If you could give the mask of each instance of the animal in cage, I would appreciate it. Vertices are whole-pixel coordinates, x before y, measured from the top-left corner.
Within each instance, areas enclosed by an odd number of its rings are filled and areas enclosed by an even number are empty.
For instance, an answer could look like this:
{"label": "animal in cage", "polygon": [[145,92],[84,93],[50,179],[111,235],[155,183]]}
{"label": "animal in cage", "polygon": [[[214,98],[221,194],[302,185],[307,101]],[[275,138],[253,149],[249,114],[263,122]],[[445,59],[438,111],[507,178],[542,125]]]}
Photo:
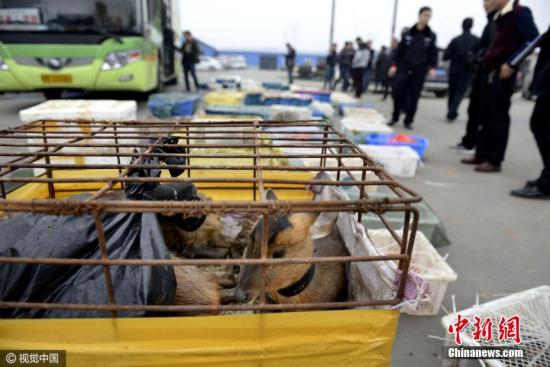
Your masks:
{"label": "animal in cage", "polygon": [[[181,305],[218,306],[220,303],[220,287],[229,287],[234,286],[234,279],[226,275],[218,275],[210,270],[195,266],[184,265],[182,266],[174,266],[175,279],[177,284],[174,297],[174,305]],[[178,312],[181,315],[195,315],[205,312],[190,311]],[[173,260],[179,257],[172,255]]]}
{"label": "animal in cage", "polygon": [[[227,257],[234,258],[241,258],[247,242],[247,237],[256,221],[256,216],[231,214],[223,215],[216,213],[209,213],[199,221],[190,226],[187,219],[178,213],[170,217],[159,215],[159,220],[165,241],[169,249],[186,258],[213,258],[222,259]],[[199,193],[196,196],[203,201],[210,201],[211,199]]]}
{"label": "animal in cage", "polygon": [[[329,262],[312,264],[275,264],[267,266],[265,270],[265,276],[262,280],[262,271],[260,266],[247,264],[241,266],[238,284],[233,293],[234,300],[238,302],[249,302],[255,300],[259,295],[261,287],[261,282],[264,281],[268,301],[284,304],[335,302],[344,300],[346,296],[346,277],[345,264]],[[335,228],[326,236],[320,239],[312,239],[311,228],[317,219],[318,213],[295,213],[288,216],[280,215],[268,217],[268,241],[267,256],[274,259],[283,258],[295,258],[349,256],[341,237]],[[259,219],[249,237],[249,242],[245,251],[245,258],[260,258],[263,219]],[[271,190],[267,190],[267,200],[277,200],[276,194]]]}

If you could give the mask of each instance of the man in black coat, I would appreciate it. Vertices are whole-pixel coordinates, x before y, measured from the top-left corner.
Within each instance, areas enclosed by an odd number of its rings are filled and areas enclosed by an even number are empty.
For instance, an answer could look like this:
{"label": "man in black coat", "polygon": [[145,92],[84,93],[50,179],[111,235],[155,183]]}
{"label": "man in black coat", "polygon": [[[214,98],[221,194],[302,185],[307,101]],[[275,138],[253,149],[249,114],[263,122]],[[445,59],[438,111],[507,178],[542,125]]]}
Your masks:
{"label": "man in black coat", "polygon": [[482,75],[481,65],[484,54],[490,45],[492,35],[494,35],[495,24],[493,19],[496,12],[495,0],[484,0],[483,5],[487,14],[487,23],[484,29],[478,46],[475,71],[471,86],[468,110],[468,118],[466,126],[466,132],[459,143],[450,147],[461,152],[468,152],[473,150],[476,146],[481,126],[481,115],[482,105],[481,101]]}
{"label": "man in black coat", "polygon": [[190,88],[188,75],[191,74],[193,79],[196,90],[199,90],[199,85],[196,74],[195,65],[199,62],[199,58],[200,50],[198,45],[196,41],[194,40],[190,31],[183,32],[185,40],[182,46],[179,50],[182,55],[182,63],[183,69],[186,88],[187,92],[190,92]]}
{"label": "man in black coat", "polygon": [[385,46],[382,46],[379,53],[375,63],[375,92],[379,92],[379,85],[383,86],[382,87],[382,91],[385,89],[388,82],[388,70],[391,65],[390,55],[389,55]]}
{"label": "man in black coat", "polygon": [[485,53],[481,67],[482,78],[481,107],[481,120],[483,121],[475,154],[473,157],[461,160],[465,164],[475,164],[475,171],[487,173],[499,172],[504,157],[508,139],[510,121],[509,110],[514,90],[518,65],[511,65],[511,61],[528,46],[530,42],[538,36],[538,31],[529,8],[520,6],[518,0],[495,0],[496,7],[494,35],[489,47]]}
{"label": "man in black coat", "polygon": [[511,195],[525,198],[550,199],[550,26],[545,35],[541,37],[540,44],[541,48],[535,70],[533,81],[531,88],[533,92],[537,95],[536,103],[531,118],[531,129],[533,133],[543,161],[543,169],[539,178],[533,181],[528,181],[523,188],[511,191]]}
{"label": "man in black coat", "polygon": [[462,23],[463,33],[459,36],[455,37],[450,43],[444,53],[443,60],[450,60],[449,83],[448,108],[447,119],[450,123],[458,117],[458,108],[471,82],[476,62],[477,52],[479,45],[479,38],[471,34],[471,29],[473,25],[473,18],[465,18]]}
{"label": "man in black coat", "polygon": [[287,69],[288,75],[288,83],[291,84],[293,83],[293,70],[295,66],[296,62],[296,52],[292,45],[289,43],[286,44],[287,50],[287,52],[285,56],[285,65]]}
{"label": "man in black coat", "polygon": [[422,7],[419,12],[418,22],[404,34],[398,46],[393,65],[389,68],[388,76],[394,78],[392,90],[394,105],[392,120],[387,124],[391,126],[394,125],[399,121],[400,113],[403,111],[406,115],[404,122],[406,128],[411,129],[416,111],[418,102],[427,72],[434,76],[437,63],[436,34],[432,31],[428,25],[432,12],[430,7]]}
{"label": "man in black coat", "polygon": [[351,67],[352,61],[354,57],[355,51],[353,47],[353,43],[349,41],[346,41],[344,46],[340,52],[338,57],[339,69],[339,78],[335,82],[332,88],[335,89],[340,81],[343,81],[342,90],[344,92],[346,92],[349,86],[349,80],[351,76]]}

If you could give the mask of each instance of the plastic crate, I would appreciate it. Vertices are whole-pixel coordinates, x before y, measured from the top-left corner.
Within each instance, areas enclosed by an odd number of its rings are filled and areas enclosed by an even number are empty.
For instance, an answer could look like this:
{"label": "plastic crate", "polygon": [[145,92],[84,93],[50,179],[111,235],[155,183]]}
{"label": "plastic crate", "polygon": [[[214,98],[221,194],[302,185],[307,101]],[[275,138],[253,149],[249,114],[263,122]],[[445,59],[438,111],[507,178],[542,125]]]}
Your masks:
{"label": "plastic crate", "polygon": [[[420,230],[416,234],[410,266],[410,270],[417,274],[428,283],[429,289],[429,299],[420,300],[415,304],[408,304],[403,307],[402,312],[412,315],[438,315],[447,287],[450,282],[456,281],[457,275],[433,246],[424,234]],[[378,230],[369,230],[368,233],[375,247],[384,255],[395,254],[400,252],[400,247],[387,229],[380,229]],[[397,233],[401,235],[402,231]]]}
{"label": "plastic crate", "polygon": [[425,152],[429,144],[428,138],[422,136],[410,135],[405,134],[385,133],[374,133],[367,136],[366,141],[367,145],[377,145],[400,146],[408,146],[415,150],[421,158],[424,158]]}
{"label": "plastic crate", "polygon": [[174,116],[192,116],[197,109],[200,102],[200,97],[196,95],[189,95],[181,93],[160,93],[151,95],[147,103],[147,106],[152,115],[159,118],[166,118]]}
{"label": "plastic crate", "polygon": [[262,93],[247,93],[244,99],[244,104],[247,105],[261,105],[263,104],[262,97]]}
{"label": "plastic crate", "polygon": [[317,90],[298,90],[294,92],[296,93],[312,97],[314,100],[327,103],[330,103],[331,99],[331,92],[329,91]]}
{"label": "plastic crate", "polygon": [[373,133],[392,133],[393,129],[385,124],[379,123],[378,120],[373,120],[369,118],[360,116],[343,117],[340,121],[340,130],[352,141],[357,144],[363,144],[368,136]]}
{"label": "plastic crate", "polygon": [[276,105],[299,106],[307,106],[311,105],[312,101],[311,97],[288,92],[283,92],[281,93],[272,93],[264,94],[263,99],[263,104],[267,106]]}
{"label": "plastic crate", "polygon": [[365,145],[358,146],[365,151],[369,157],[383,165],[386,170],[393,176],[410,178],[415,176],[417,167],[421,160],[417,152],[407,146],[387,146]]}
{"label": "plastic crate", "polygon": [[[457,314],[470,320],[477,316],[483,319],[490,317],[493,321],[493,342],[488,342],[483,339],[479,342],[472,339],[473,327],[471,322],[461,333],[462,344],[468,346],[481,346],[488,347],[497,345],[515,348],[519,347],[524,350],[524,357],[520,359],[494,360],[483,360],[485,364],[492,367],[545,367],[550,366],[550,340],[549,336],[550,326],[550,286],[545,285],[517,293],[460,311],[443,317],[441,321],[443,327],[447,329],[450,324],[456,322]],[[510,317],[518,314],[521,318],[521,343],[518,347],[513,341],[498,341],[498,324],[501,316]],[[449,338],[446,344],[454,345],[454,341]]]}
{"label": "plastic crate", "polygon": [[[412,204],[419,212],[419,217],[418,230],[422,232],[436,248],[446,246],[451,243],[448,236],[445,228],[441,220],[436,213],[424,199],[422,202]],[[385,220],[390,224],[391,228],[397,230],[403,227],[404,219],[404,214],[396,212],[385,212]],[[376,229],[385,228],[384,224],[376,214],[372,213],[368,213],[362,217],[362,223],[369,229]],[[368,195],[370,198],[379,199],[386,197],[395,197],[395,194],[391,194],[383,191],[379,191]],[[359,191],[355,188],[347,193],[353,201],[359,199]]]}
{"label": "plastic crate", "polygon": [[238,106],[221,106],[213,105],[211,106],[206,106],[204,109],[207,114],[224,115],[252,116],[260,116],[264,119],[269,119],[270,115],[267,108],[263,106],[244,105]]}
{"label": "plastic crate", "polygon": [[267,82],[263,82],[262,85],[265,89],[278,90],[282,90],[284,91],[289,90],[289,86],[280,82],[273,81],[269,81]]}

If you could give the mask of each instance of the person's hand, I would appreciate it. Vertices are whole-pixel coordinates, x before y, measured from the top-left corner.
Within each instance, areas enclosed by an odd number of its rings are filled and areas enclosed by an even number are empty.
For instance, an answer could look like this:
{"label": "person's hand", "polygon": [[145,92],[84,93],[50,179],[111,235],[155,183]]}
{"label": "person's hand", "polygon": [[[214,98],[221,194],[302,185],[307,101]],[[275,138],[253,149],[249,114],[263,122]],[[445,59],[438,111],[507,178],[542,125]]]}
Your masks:
{"label": "person's hand", "polygon": [[436,76],[436,72],[435,68],[430,68],[428,71],[428,75],[430,79],[434,79]]}
{"label": "person's hand", "polygon": [[514,71],[515,70],[506,63],[505,63],[501,65],[499,77],[501,79],[508,79],[513,75]]}
{"label": "person's hand", "polygon": [[388,73],[388,77],[391,78],[395,75],[397,71],[397,67],[394,65],[393,65],[389,68]]}

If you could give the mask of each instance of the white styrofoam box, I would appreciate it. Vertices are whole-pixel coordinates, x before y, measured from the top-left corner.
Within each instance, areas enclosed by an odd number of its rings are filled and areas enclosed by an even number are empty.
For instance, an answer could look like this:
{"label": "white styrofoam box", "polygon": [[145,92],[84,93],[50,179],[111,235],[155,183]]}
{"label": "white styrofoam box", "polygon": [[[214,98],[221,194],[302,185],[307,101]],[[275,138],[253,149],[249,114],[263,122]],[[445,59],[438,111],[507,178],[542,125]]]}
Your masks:
{"label": "white styrofoam box", "polygon": [[[450,282],[456,281],[457,275],[444,259],[437,251],[422,232],[417,230],[409,270],[413,272],[427,282],[429,298],[419,300],[415,303],[407,304],[403,307],[402,312],[412,315],[435,315],[439,312],[447,287]],[[400,254],[400,247],[387,229],[378,229],[376,230],[369,230],[368,233],[374,245],[383,255],[396,254]],[[398,235],[402,236],[402,230],[397,232]]]}
{"label": "white styrofoam box", "polygon": [[291,120],[306,120],[312,118],[312,112],[310,108],[306,107],[298,106],[276,105],[270,105],[267,110],[272,120],[290,121]]}
{"label": "white styrofoam box", "polygon": [[378,120],[369,119],[368,117],[358,116],[351,116],[341,119],[340,124],[342,132],[351,140],[355,143],[360,144],[365,144],[367,136],[372,133],[392,133],[393,129],[385,124],[381,124]]}
{"label": "white styrofoam box", "polygon": [[[206,125],[211,122],[220,121],[229,121],[233,120],[246,121],[250,121],[250,126],[234,127],[228,127],[220,126],[215,129],[221,132],[214,134],[205,134],[209,130],[205,127],[190,127],[188,132],[193,133],[193,136],[207,139],[190,139],[190,144],[216,144],[225,145],[254,144],[254,140],[251,136],[254,131],[254,127],[253,122],[261,118],[250,116],[233,116],[227,115],[223,116],[219,115],[201,115],[201,117],[196,117],[192,118],[191,122],[202,122]],[[226,139],[210,138],[210,136],[220,136],[229,137],[232,139]],[[227,132],[226,136],[224,132]]]}
{"label": "white styrofoam box", "polygon": [[421,161],[420,157],[416,151],[407,146],[388,146],[366,145],[359,145],[360,148],[372,159],[383,165],[387,172],[396,177],[415,177],[417,167]]}
{"label": "white styrofoam box", "polygon": [[[466,346],[481,346],[485,347],[500,346],[523,349],[523,358],[500,360],[496,359],[488,360],[483,360],[484,365],[494,367],[521,367],[525,366],[536,367],[545,367],[550,366],[550,317],[550,286],[544,285],[513,294],[445,316],[441,320],[442,325],[446,331],[450,324],[455,323],[459,313],[462,318],[466,318],[471,322],[460,333],[462,344]],[[516,345],[513,340],[498,341],[499,323],[502,316],[508,318],[517,314],[520,318],[520,334],[522,338],[520,345]],[[492,329],[493,340],[489,342],[484,339],[476,342],[473,338],[473,324],[475,315],[483,320],[490,317],[493,322]],[[455,345],[451,334],[447,333],[447,345]]]}
{"label": "white styrofoam box", "polygon": [[114,120],[119,121],[136,120],[137,116],[137,105],[136,101],[101,100],[50,100],[34,106],[20,111],[19,114],[20,120],[24,123],[40,120],[71,120],[75,119],[90,120]]}
{"label": "white styrofoam box", "polygon": [[329,103],[323,102],[317,100],[313,100],[311,105],[312,109],[320,111],[326,115],[326,116],[331,117],[334,115],[334,110],[333,106]]}
{"label": "white styrofoam box", "polygon": [[343,109],[343,115],[346,117],[362,117],[369,120],[369,122],[373,123],[386,124],[388,120],[379,112],[373,108],[359,107],[349,106],[345,106],[341,109]]}
{"label": "white styrofoam box", "polygon": [[[136,120],[137,110],[137,105],[135,101],[100,100],[51,100],[20,111],[19,114],[21,121],[26,123],[39,120],[47,121],[47,125],[56,125],[55,130],[67,132],[87,134],[99,131],[100,127],[83,125],[79,126],[63,125],[55,121],[57,120],[112,120],[123,121]],[[51,159],[51,163],[70,164],[117,164],[117,160],[115,156],[91,157],[55,157]],[[64,147],[59,152],[68,153],[75,152],[92,154],[96,152],[109,153],[115,153],[117,148],[111,147]],[[82,139],[78,144],[114,144],[116,140],[108,138]],[[31,144],[40,144],[44,142],[41,136],[38,132],[36,138],[30,138],[26,141]],[[57,139],[49,138],[47,143],[54,144],[62,144],[67,142],[69,138],[61,138]],[[44,169],[34,169],[34,175],[38,176],[44,173]],[[138,140],[126,139],[122,142],[126,144],[138,143]],[[130,162],[130,157],[121,157],[121,163],[126,164]],[[126,126],[123,131],[127,134],[131,134],[134,129]],[[132,148],[119,148],[119,152],[132,152]],[[112,128],[106,128],[105,133],[113,133]]]}
{"label": "white styrofoam box", "polygon": [[331,93],[330,100],[333,105],[347,104],[354,103],[358,102],[356,101],[358,100],[348,94],[343,92],[334,91]]}

